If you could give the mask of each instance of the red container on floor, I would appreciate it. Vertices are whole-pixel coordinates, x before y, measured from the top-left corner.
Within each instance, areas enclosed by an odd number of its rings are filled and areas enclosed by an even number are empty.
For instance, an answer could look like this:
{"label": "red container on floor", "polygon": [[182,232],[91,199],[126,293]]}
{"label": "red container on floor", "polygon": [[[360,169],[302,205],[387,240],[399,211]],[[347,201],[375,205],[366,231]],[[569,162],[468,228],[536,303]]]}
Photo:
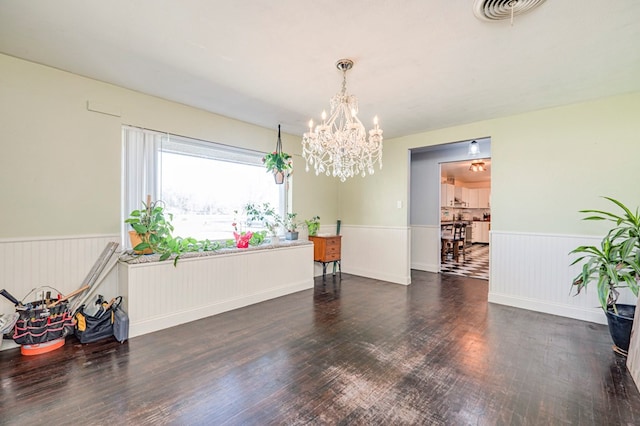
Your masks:
{"label": "red container on floor", "polygon": [[37,355],[47,353],[64,346],[65,342],[65,337],[38,344],[26,345],[21,345],[21,354],[29,356],[30,355]]}

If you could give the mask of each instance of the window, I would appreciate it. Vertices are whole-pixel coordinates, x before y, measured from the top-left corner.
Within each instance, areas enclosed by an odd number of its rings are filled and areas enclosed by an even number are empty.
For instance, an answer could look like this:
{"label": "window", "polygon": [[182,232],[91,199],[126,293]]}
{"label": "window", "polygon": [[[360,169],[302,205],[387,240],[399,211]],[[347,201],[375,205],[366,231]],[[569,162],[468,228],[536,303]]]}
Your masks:
{"label": "window", "polygon": [[[232,238],[235,211],[241,211],[246,202],[269,203],[281,212],[285,211],[285,185],[275,185],[272,174],[266,172],[262,162],[263,153],[194,139],[125,126],[123,130],[123,220],[128,216],[129,212],[140,207],[147,194],[151,194],[153,199],[163,199],[167,211],[173,214],[174,236],[190,237],[214,240]],[[123,229],[123,244],[129,245],[126,225]]]}

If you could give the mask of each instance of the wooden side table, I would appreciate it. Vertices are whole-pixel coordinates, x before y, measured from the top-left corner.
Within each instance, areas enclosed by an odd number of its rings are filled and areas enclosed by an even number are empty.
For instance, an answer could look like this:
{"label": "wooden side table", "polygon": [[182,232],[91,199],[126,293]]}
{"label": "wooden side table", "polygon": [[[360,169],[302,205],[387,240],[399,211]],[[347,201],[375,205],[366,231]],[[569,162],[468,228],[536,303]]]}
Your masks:
{"label": "wooden side table", "polygon": [[341,235],[333,235],[331,236],[309,236],[309,240],[314,243],[314,261],[317,262],[322,263],[323,267],[323,280],[325,279],[326,273],[326,265],[333,262],[333,275],[335,276],[337,264],[341,279]]}

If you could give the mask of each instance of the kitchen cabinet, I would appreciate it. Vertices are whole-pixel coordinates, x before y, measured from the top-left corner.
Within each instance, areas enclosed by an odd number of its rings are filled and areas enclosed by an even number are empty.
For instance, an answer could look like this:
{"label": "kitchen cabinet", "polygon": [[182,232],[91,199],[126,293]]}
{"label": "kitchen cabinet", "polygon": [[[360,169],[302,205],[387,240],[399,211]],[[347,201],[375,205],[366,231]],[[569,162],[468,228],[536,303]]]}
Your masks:
{"label": "kitchen cabinet", "polygon": [[479,190],[477,189],[468,189],[468,207],[471,208],[478,208],[479,206]]}
{"label": "kitchen cabinet", "polygon": [[454,205],[455,193],[455,189],[454,185],[443,183],[445,184],[441,184],[441,207],[453,207]]}
{"label": "kitchen cabinet", "polygon": [[472,225],[472,242],[477,243],[489,243],[490,222],[474,221]]}
{"label": "kitchen cabinet", "polygon": [[441,208],[448,208],[453,207],[462,208],[471,208],[490,209],[490,188],[469,188],[443,183],[441,185]]}
{"label": "kitchen cabinet", "polygon": [[481,234],[481,240],[480,242],[489,244],[490,240],[489,234],[490,230],[490,227],[491,223],[489,222],[479,222],[480,224]]}
{"label": "kitchen cabinet", "polygon": [[[457,186],[455,188],[455,198],[454,203],[456,206],[463,207],[469,207],[469,188]],[[455,202],[457,199],[458,203]]]}
{"label": "kitchen cabinet", "polygon": [[478,190],[478,207],[481,208],[490,208],[490,189],[488,188],[481,188],[479,189]]}

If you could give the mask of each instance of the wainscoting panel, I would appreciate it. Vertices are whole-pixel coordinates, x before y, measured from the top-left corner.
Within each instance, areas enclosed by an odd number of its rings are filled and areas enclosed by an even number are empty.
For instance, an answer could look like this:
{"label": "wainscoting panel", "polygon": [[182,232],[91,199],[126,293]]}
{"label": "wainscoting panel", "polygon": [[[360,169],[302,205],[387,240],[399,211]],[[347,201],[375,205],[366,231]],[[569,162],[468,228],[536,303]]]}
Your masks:
{"label": "wainscoting panel", "polygon": [[[107,235],[105,236],[75,236],[35,239],[8,239],[0,240],[0,287],[6,289],[18,299],[23,299],[32,289],[42,286],[52,286],[64,295],[82,286],[82,282],[89,272],[109,241],[119,241],[119,235]],[[106,279],[99,286],[99,291],[106,296],[114,296],[117,288],[115,272],[108,275]],[[7,313],[14,312],[14,308],[8,300],[0,298],[0,313]]]}
{"label": "wainscoting panel", "polygon": [[[635,383],[637,389],[640,390],[640,315],[635,315],[634,318],[632,331],[628,353],[628,356],[626,364],[629,371]],[[640,307],[640,296],[635,305]]]}
{"label": "wainscoting panel", "polygon": [[431,225],[411,225],[411,268],[418,270],[436,273],[440,271],[440,254],[439,250],[440,232],[440,227]]}
{"label": "wainscoting panel", "polygon": [[[575,257],[569,255],[570,251],[580,245],[599,245],[601,238],[597,237],[499,232],[491,231],[489,301],[502,304],[598,323],[606,323],[606,319],[598,303],[596,288],[592,286],[578,296],[572,296],[571,280],[580,272],[579,265],[569,266]],[[627,296],[619,298],[621,303],[628,302],[635,303],[635,298]]]}
{"label": "wainscoting panel", "polygon": [[342,270],[347,273],[407,285],[411,283],[409,263],[409,254],[411,237],[409,228],[401,227],[384,227],[343,225],[341,230],[342,240]]}
{"label": "wainscoting panel", "polygon": [[[81,287],[85,278],[109,241],[119,241],[119,235],[99,235],[97,236],[67,236],[57,237],[0,239],[0,288],[4,288],[18,299],[27,302],[35,300],[35,295],[28,295],[31,290],[44,286],[51,286],[63,294],[67,294]],[[114,268],[94,289],[109,298],[117,295],[117,275]],[[6,299],[0,296],[0,313],[11,313],[15,311],[14,306]],[[9,340],[5,340],[0,347],[6,349],[18,346]]]}
{"label": "wainscoting panel", "polygon": [[132,264],[120,263],[118,267],[120,291],[125,297],[125,307],[130,317],[130,337],[152,332],[298,291],[313,288],[313,244],[304,245],[182,259],[175,268],[171,262]]}

